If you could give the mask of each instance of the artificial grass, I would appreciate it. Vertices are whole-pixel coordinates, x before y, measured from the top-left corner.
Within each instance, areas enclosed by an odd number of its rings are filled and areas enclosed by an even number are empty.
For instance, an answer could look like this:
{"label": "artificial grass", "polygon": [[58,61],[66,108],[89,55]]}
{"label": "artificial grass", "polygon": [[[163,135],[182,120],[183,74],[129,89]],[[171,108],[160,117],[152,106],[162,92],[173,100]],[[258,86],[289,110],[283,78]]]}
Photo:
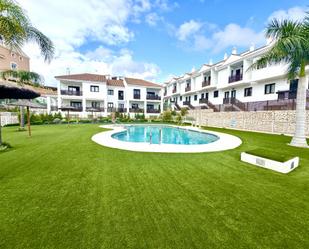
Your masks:
{"label": "artificial grass", "polygon": [[[0,155],[0,248],[62,248],[88,248],[222,248],[309,248],[309,155],[308,150],[287,146],[290,137],[219,129],[213,129],[239,136],[244,142],[238,149],[223,152],[191,154],[139,153],[106,148],[94,143],[90,139],[93,134],[103,130],[96,125],[54,125],[33,127],[33,137],[29,138],[12,127],[3,129],[4,140],[14,147]],[[301,159],[299,167],[288,175],[284,175],[240,162],[240,152],[258,148],[272,148],[275,152],[290,156],[298,155]]]}
{"label": "artificial grass", "polygon": [[266,149],[260,148],[256,149],[250,150],[245,152],[247,153],[256,156],[268,159],[273,160],[280,162],[285,162],[295,157],[296,156],[292,156],[280,153],[280,151],[278,154],[278,151],[275,151],[271,148]]}

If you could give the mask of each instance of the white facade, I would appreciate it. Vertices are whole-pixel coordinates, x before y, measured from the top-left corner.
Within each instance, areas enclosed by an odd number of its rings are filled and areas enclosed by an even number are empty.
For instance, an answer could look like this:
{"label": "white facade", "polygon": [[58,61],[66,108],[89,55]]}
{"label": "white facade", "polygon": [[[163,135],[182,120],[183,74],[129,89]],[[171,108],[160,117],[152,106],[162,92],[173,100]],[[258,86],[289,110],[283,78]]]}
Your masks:
{"label": "white facade", "polygon": [[[265,109],[265,105],[272,104],[272,101],[279,100],[286,100],[285,104],[292,103],[296,96],[297,83],[290,84],[287,78],[287,65],[269,65],[264,68],[256,69],[250,69],[251,65],[260,57],[269,50],[270,45],[255,50],[252,48],[248,51],[238,55],[234,49],[231,55],[223,60],[215,64],[203,65],[198,71],[175,78],[164,84],[164,100],[167,105],[174,109],[178,109],[182,107],[188,107],[192,109],[199,107],[204,108],[218,108],[224,106],[235,105],[235,110],[239,110],[243,108],[250,107],[253,102],[260,102],[260,107]],[[275,103],[277,108],[285,107]]]}
{"label": "white facade", "polygon": [[81,118],[87,118],[91,115],[104,117],[109,115],[113,112],[119,112],[133,117],[137,114],[144,114],[146,117],[157,116],[161,113],[162,105],[161,93],[162,87],[157,84],[143,80],[130,78],[118,77],[113,77],[101,75],[89,74],[79,74],[77,75],[72,75],[56,76],[58,83],[57,87],[58,91],[58,110],[63,112],[65,115],[66,111],[65,108],[71,107],[75,108],[69,112]]}

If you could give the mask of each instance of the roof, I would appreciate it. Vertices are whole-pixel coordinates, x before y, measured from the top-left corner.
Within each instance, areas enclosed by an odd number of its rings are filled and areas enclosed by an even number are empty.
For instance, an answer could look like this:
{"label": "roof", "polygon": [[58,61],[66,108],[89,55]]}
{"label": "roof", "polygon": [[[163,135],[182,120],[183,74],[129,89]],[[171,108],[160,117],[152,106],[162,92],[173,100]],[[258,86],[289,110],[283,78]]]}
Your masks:
{"label": "roof", "polygon": [[109,86],[113,86],[124,87],[124,84],[122,79],[117,80],[115,79],[111,79],[107,80],[107,85]]}
{"label": "roof", "polygon": [[158,84],[156,84],[152,82],[140,79],[132,78],[125,78],[125,81],[128,83],[126,84],[137,85],[149,87],[154,87],[161,88],[162,86]]}
{"label": "roof", "polygon": [[81,74],[73,74],[67,75],[55,76],[56,79],[72,80],[85,81],[101,82],[105,82],[106,81],[106,77],[105,75],[93,74],[88,73],[85,73]]}

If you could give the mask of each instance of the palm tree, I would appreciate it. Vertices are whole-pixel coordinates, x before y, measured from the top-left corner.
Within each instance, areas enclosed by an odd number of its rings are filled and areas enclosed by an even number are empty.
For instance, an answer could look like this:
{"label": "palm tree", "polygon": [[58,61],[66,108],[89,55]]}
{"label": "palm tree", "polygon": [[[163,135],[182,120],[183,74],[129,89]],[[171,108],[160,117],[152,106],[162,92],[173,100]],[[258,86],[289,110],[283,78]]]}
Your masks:
{"label": "palm tree", "polygon": [[[43,81],[43,77],[38,74],[38,73],[20,70],[9,70],[1,72],[1,76],[4,80],[8,80],[15,81],[20,85],[28,84],[29,85],[36,86],[40,86],[41,85]],[[20,130],[25,130],[24,108],[25,107],[21,106],[20,105]]]}
{"label": "palm tree", "polygon": [[5,45],[6,45],[12,49],[19,51],[21,51],[21,47],[27,42],[35,41],[40,47],[41,53],[44,58],[44,60],[49,62],[53,58],[54,52],[54,47],[52,41],[47,37],[40,31],[34,27],[32,25],[28,17],[23,9],[17,4],[15,0],[0,0],[0,35]]}
{"label": "palm tree", "polygon": [[268,64],[276,64],[283,63],[288,65],[287,75],[289,80],[298,79],[297,97],[296,102],[296,122],[295,133],[289,145],[300,147],[308,147],[305,134],[306,122],[306,90],[307,86],[305,66],[309,65],[309,14],[302,22],[287,20],[280,21],[276,19],[272,20],[268,25],[266,29],[266,37],[272,39],[272,44],[269,51],[250,67],[255,68],[266,66]]}

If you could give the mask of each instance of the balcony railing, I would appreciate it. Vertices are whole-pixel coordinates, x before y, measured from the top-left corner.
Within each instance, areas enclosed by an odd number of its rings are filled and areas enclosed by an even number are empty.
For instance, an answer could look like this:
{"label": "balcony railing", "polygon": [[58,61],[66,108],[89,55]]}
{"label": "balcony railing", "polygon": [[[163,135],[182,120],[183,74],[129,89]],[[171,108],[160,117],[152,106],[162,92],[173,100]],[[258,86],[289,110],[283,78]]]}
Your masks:
{"label": "balcony railing", "polygon": [[141,98],[140,94],[134,94],[133,97],[135,99],[140,99]]}
{"label": "balcony railing", "polygon": [[144,111],[144,109],[138,108],[131,108],[130,107],[129,112],[136,113],[143,113]]}
{"label": "balcony railing", "polygon": [[[83,107],[81,106],[76,107],[74,106],[69,106],[72,107],[72,111],[71,109],[70,112],[79,112],[83,111]],[[59,109],[64,108],[62,109],[66,109],[69,107],[67,106],[63,106]]]}
{"label": "balcony railing", "polygon": [[58,106],[51,106],[51,111],[58,111]]}
{"label": "balcony railing", "polygon": [[185,101],[184,100],[183,105],[186,105],[188,106],[192,103],[190,101]]}
{"label": "balcony railing", "polygon": [[94,107],[88,106],[90,107],[86,107],[86,111],[90,112],[94,111],[95,112],[104,112],[104,107]]}
{"label": "balcony railing", "polygon": [[161,100],[161,97],[159,95],[147,94],[146,99],[149,100]]}
{"label": "balcony railing", "polygon": [[147,109],[147,113],[160,113],[160,110],[158,109]]}
{"label": "balcony railing", "polygon": [[235,82],[240,81],[243,79],[243,74],[238,74],[240,75],[233,75],[229,77],[229,81],[227,82],[231,83]]}
{"label": "balcony railing", "polygon": [[292,91],[289,90],[285,91],[279,91],[277,92],[278,96],[278,100],[291,99],[296,99],[297,93],[296,91]]}
{"label": "balcony railing", "polygon": [[201,98],[200,100],[199,98],[199,103],[202,104],[203,103],[207,103],[208,101],[209,100],[205,98]]}
{"label": "balcony railing", "polygon": [[82,96],[82,91],[73,91],[65,90],[61,90],[61,95],[77,96]]}
{"label": "balcony railing", "polygon": [[172,91],[172,93],[176,93],[177,91],[177,89],[175,87]]}
{"label": "balcony railing", "polygon": [[191,86],[189,86],[185,88],[185,92],[191,91]]}
{"label": "balcony railing", "polygon": [[202,83],[202,87],[205,87],[210,85],[211,83],[211,81],[210,80],[206,80],[205,82],[205,79]]}
{"label": "balcony railing", "polygon": [[116,108],[108,107],[107,110],[107,112],[114,112],[125,113],[127,110],[127,108]]}
{"label": "balcony railing", "polygon": [[118,96],[118,100],[124,100],[124,96]]}

